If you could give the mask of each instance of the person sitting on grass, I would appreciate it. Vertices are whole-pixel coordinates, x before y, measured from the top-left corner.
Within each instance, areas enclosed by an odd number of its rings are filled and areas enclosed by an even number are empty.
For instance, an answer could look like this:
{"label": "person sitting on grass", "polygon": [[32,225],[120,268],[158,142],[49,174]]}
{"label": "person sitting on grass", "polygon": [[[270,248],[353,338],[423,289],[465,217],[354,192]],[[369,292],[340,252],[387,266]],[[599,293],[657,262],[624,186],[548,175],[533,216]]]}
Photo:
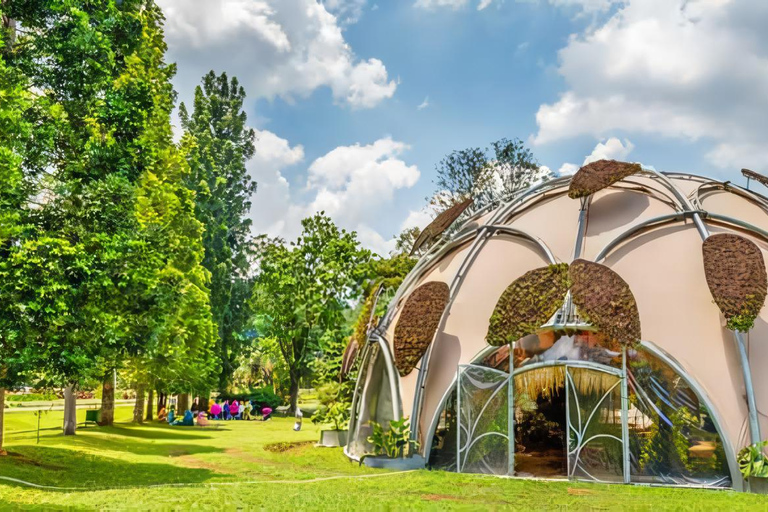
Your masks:
{"label": "person sitting on grass", "polygon": [[208,420],[204,411],[200,411],[197,417],[197,425],[201,427],[205,427],[209,425],[209,424]]}
{"label": "person sitting on grass", "polygon": [[165,408],[166,407],[162,407],[158,413],[157,416],[157,420],[161,422],[166,420],[168,414]]}
{"label": "person sitting on grass", "polygon": [[250,414],[250,407],[246,405],[246,401],[244,401],[240,403],[240,419],[243,420],[249,420],[251,419]]}
{"label": "person sitting on grass", "polygon": [[175,411],[173,407],[171,407],[166,417],[166,419],[169,424],[173,424],[173,423],[175,419]]}
{"label": "person sitting on grass", "polygon": [[266,421],[270,419],[271,419],[272,409],[269,407],[264,407],[262,410],[262,421]]}
{"label": "person sitting on grass", "polygon": [[194,426],[194,418],[191,410],[186,410],[183,418],[177,420],[172,423],[172,425],[177,426]]}
{"label": "person sitting on grass", "polygon": [[232,404],[230,406],[230,414],[232,417],[232,419],[236,419],[234,420],[240,419],[239,414],[240,410],[239,408],[239,404],[237,400],[233,400]]}

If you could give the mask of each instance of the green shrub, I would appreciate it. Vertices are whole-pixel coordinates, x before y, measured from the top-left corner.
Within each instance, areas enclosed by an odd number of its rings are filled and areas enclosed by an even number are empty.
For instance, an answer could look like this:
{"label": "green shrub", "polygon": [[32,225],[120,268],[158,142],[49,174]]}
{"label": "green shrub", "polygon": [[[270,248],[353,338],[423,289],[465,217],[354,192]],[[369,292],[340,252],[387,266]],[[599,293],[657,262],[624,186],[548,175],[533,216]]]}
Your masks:
{"label": "green shrub", "polygon": [[383,426],[374,421],[369,422],[372,428],[372,435],[367,438],[368,442],[374,445],[375,455],[385,455],[390,458],[410,456],[413,450],[419,447],[419,442],[410,440],[410,426],[408,417],[404,417],[397,421],[389,421],[389,430],[384,430]]}
{"label": "green shrub", "polygon": [[350,382],[346,382],[342,384],[331,381],[318,388],[317,394],[320,405],[318,409],[311,418],[312,422],[316,424],[333,426],[334,430],[343,430],[347,428],[349,423],[352,392],[352,386]]}
{"label": "green shrub", "polygon": [[56,400],[57,398],[56,394],[52,392],[44,392],[42,393],[33,393],[13,395],[6,395],[4,399],[8,402],[14,402],[37,401],[45,401]]}

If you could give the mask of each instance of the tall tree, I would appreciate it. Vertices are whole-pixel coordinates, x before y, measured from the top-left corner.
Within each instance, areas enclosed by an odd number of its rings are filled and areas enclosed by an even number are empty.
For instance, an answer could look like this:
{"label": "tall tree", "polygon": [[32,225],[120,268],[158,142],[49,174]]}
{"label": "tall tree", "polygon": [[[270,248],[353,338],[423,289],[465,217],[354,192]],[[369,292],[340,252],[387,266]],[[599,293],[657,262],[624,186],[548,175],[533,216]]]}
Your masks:
{"label": "tall tree", "polygon": [[553,174],[546,168],[540,166],[530,150],[518,139],[510,140],[504,138],[491,143],[491,149],[471,148],[454,151],[441,160],[437,166],[436,193],[429,201],[439,212],[471,196],[474,200],[474,210],[491,203],[496,203],[506,196],[544,180],[551,178]]}
{"label": "tall tree", "polygon": [[225,389],[238,365],[237,360],[245,341],[245,325],[250,316],[248,305],[252,283],[248,277],[249,236],[251,221],[247,217],[256,188],[246,169],[246,163],[254,154],[255,131],[247,127],[247,117],[242,108],[246,93],[234,76],[230,81],[226,74],[217,75],[212,71],[203,77],[201,86],[196,86],[192,114],[182,102],[180,109],[180,115],[185,134],[182,142],[191,170],[186,180],[188,187],[196,192],[196,217],[205,226],[204,239],[205,256],[202,263],[211,274],[211,306],[214,320],[218,327],[217,351],[221,360],[220,387]]}
{"label": "tall tree", "polygon": [[355,285],[365,276],[364,262],[369,260],[370,252],[360,249],[355,233],[339,230],[327,216],[321,213],[302,221],[303,231],[295,242],[285,245],[278,241],[266,244],[259,256],[259,266],[253,293],[252,305],[257,314],[258,337],[275,338],[288,368],[290,377],[290,411],[296,411],[300,380],[309,374],[311,361],[317,351],[322,350],[322,338],[330,331],[338,330],[344,322],[344,312],[347,308],[347,301],[355,297],[359,291]]}
{"label": "tall tree", "polygon": [[34,132],[34,124],[31,116],[34,106],[34,98],[29,94],[26,79],[6,63],[6,55],[12,51],[15,24],[6,14],[4,0],[0,5],[0,18],[2,22],[0,29],[0,184],[0,283],[0,454],[6,454],[3,448],[5,387],[18,385],[22,380],[26,361],[20,357],[25,336],[23,329],[25,323],[19,320],[23,312],[14,301],[13,283],[16,277],[9,262],[28,226],[29,204],[32,189],[28,177],[24,172],[25,156],[30,153],[29,143]]}

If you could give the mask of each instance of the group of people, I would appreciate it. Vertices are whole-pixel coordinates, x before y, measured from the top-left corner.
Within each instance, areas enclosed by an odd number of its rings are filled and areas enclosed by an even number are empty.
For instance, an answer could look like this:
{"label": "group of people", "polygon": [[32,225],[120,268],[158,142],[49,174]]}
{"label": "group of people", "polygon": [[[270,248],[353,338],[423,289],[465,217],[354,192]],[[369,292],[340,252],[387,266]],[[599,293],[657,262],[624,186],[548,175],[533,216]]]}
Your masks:
{"label": "group of people", "polygon": [[[250,420],[255,418],[259,411],[257,405],[250,401],[239,402],[235,399],[230,404],[230,400],[226,400],[222,403],[213,399],[209,400],[207,410],[200,409],[196,398],[191,409],[186,410],[182,418],[178,418],[175,414],[175,410],[172,406],[167,412],[164,406],[158,413],[158,421],[167,421],[170,425],[187,426],[195,426],[195,420],[197,425],[203,427],[209,425],[209,420]],[[269,406],[261,408],[262,422],[271,418],[272,410]]]}

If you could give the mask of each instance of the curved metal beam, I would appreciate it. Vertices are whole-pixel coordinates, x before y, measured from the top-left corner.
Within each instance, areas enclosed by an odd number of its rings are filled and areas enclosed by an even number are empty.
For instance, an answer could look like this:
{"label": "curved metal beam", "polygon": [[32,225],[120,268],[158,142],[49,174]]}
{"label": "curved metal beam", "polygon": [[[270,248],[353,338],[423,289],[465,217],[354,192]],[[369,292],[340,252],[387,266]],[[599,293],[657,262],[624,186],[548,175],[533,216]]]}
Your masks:
{"label": "curved metal beam", "polygon": [[594,261],[598,263],[605,259],[609,252],[617,246],[637,233],[643,231],[648,228],[657,225],[684,220],[690,216],[692,212],[678,212],[673,214],[668,214],[651,218],[635,225],[620,234],[605,245],[595,258]]}

